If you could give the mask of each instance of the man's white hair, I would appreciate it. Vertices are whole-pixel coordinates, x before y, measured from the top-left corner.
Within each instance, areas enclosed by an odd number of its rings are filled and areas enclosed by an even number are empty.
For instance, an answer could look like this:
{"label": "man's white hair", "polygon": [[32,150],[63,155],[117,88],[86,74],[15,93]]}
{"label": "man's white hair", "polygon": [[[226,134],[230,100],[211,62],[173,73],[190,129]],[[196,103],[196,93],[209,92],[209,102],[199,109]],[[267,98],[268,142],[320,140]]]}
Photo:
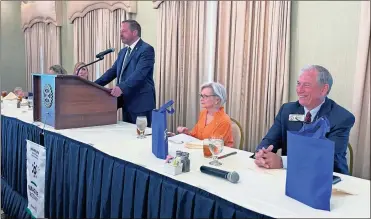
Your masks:
{"label": "man's white hair", "polygon": [[221,103],[220,104],[221,106],[224,105],[227,99],[227,96],[225,87],[221,84],[217,82],[207,82],[201,86],[201,91],[206,88],[211,88],[213,90],[213,94],[220,98]]}
{"label": "man's white hair", "polygon": [[321,66],[317,65],[308,65],[301,69],[300,75],[302,73],[313,69],[317,71],[318,72],[317,77],[317,82],[322,85],[328,84],[329,85],[329,89],[327,93],[328,95],[332,87],[333,83],[333,79],[331,75],[327,69]]}

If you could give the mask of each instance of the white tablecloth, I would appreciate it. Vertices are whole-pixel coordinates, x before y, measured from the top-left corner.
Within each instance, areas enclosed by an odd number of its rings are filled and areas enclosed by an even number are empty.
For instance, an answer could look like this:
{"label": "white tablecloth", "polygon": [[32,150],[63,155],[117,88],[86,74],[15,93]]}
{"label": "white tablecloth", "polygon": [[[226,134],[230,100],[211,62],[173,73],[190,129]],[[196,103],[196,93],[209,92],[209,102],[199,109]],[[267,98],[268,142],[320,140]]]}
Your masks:
{"label": "white tablecloth", "polygon": [[[156,158],[151,151],[151,137],[149,136],[145,139],[137,139],[136,125],[120,122],[116,124],[104,126],[62,130],[56,130],[46,125],[45,130],[52,131],[84,143],[90,144],[97,149],[111,156],[131,162],[190,185],[195,186],[243,207],[262,214],[276,218],[301,217],[311,217],[322,218],[326,217],[339,218],[370,218],[370,181],[354,177],[338,174],[343,180],[333,187],[350,191],[357,195],[331,195],[331,212],[314,209],[286,196],[285,191],[285,184],[286,170],[267,170],[256,167],[253,160],[249,158],[251,153],[230,148],[224,148],[223,154],[236,150],[237,154],[221,160],[223,164],[220,168],[229,171],[237,171],[241,177],[239,183],[233,184],[225,180],[212,177],[199,171],[200,165],[208,165],[209,159],[204,158],[202,150],[198,149],[186,149],[184,145],[169,143],[169,153],[174,155],[176,150],[186,151],[190,153],[191,165],[191,172],[174,176],[166,174],[163,167],[164,161]],[[13,117],[28,123],[33,123],[32,111],[24,107],[17,109],[14,101],[5,101],[2,115]],[[44,126],[39,121],[34,124],[40,127]]]}

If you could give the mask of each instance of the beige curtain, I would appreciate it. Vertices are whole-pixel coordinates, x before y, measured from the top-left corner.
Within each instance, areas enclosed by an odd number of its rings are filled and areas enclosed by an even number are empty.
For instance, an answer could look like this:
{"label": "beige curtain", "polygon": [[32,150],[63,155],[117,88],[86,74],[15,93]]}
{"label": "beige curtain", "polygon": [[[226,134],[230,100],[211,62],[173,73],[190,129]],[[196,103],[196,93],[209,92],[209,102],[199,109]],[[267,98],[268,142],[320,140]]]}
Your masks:
{"label": "beige curtain", "polygon": [[159,15],[157,39],[156,64],[156,93],[157,107],[163,104],[170,100],[174,100],[174,106],[176,113],[172,116],[168,116],[168,127],[169,131],[175,131],[178,125],[186,126],[192,128],[198,119],[200,109],[199,104],[199,87],[204,77],[204,64],[203,60],[204,56],[205,34],[206,1],[163,1],[159,8]]}
{"label": "beige curtain", "polygon": [[357,58],[353,99],[353,110],[356,120],[356,122],[351,132],[351,137],[350,141],[353,147],[354,153],[354,162],[353,175],[361,178],[370,179],[370,102],[370,60],[371,56],[370,54],[371,50],[370,43],[370,1],[365,1],[361,3],[361,10],[359,30],[358,47]]}
{"label": "beige curtain", "polygon": [[[100,76],[113,65],[116,60],[118,53],[123,46],[120,39],[120,31],[121,21],[127,20],[127,14],[124,9],[119,9],[112,11],[108,9],[99,9],[88,12],[84,17],[77,18],[73,21],[74,35],[74,64],[81,61],[87,63],[96,60],[95,55],[104,50],[111,48],[115,48],[115,52],[112,53],[105,56],[103,60],[88,67],[89,73],[89,80],[93,81],[97,79],[97,75]],[[112,87],[115,83],[114,81],[107,86]]]}
{"label": "beige curtain", "polygon": [[[121,21],[128,19],[128,15],[123,9],[119,9],[112,11],[108,9],[97,9],[87,13],[84,17],[80,17],[73,20],[74,36],[74,63],[81,62],[89,63],[96,60],[95,55],[102,51],[110,48],[114,48],[115,52],[106,55],[103,60],[88,67],[89,75],[88,74],[89,80],[94,81],[108,70],[116,60],[119,52],[123,47],[120,37],[120,33]],[[118,120],[122,120],[122,110],[118,109],[117,116]],[[116,84],[116,80],[107,85],[110,89]]]}
{"label": "beige curtain", "polygon": [[49,67],[61,63],[60,36],[60,27],[58,27],[53,24],[40,23],[36,23],[29,28],[25,29],[24,33],[25,39],[26,66],[27,82],[27,90],[32,91],[32,73],[43,73],[48,72]]}
{"label": "beige curtain", "polygon": [[289,86],[288,81],[289,77],[290,13],[291,1],[219,1],[218,14],[215,79],[226,86],[228,94],[228,100],[226,106],[227,113],[233,118],[240,122],[245,133],[245,141],[244,150],[254,151],[256,147],[273,123],[276,114],[282,104],[288,101]]}

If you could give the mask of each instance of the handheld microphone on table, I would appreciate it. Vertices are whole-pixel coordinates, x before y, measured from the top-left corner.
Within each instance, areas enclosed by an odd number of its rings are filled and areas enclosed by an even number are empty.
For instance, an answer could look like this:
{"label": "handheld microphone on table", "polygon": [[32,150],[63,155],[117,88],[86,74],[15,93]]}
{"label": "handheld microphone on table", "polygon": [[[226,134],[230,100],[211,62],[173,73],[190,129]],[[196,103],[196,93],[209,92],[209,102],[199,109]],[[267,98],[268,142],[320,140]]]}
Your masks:
{"label": "handheld microphone on table", "polygon": [[239,175],[237,172],[233,171],[234,172],[229,172],[222,170],[205,166],[201,166],[200,169],[201,172],[206,174],[221,178],[225,179],[233,183],[237,183],[239,180]]}
{"label": "handheld microphone on table", "polygon": [[111,49],[108,49],[97,54],[96,57],[98,59],[92,62],[82,66],[78,68],[76,73],[74,74],[79,75],[79,71],[83,68],[91,65],[95,63],[104,59],[104,56],[110,53],[115,51],[115,49],[113,48],[109,48]]}

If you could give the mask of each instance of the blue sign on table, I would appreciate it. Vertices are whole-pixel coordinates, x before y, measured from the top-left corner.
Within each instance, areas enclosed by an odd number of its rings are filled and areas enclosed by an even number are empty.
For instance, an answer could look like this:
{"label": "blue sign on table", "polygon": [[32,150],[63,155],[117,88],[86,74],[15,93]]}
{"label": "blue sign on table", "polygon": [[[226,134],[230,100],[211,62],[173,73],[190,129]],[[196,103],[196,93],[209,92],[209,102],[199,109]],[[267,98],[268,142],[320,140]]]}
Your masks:
{"label": "blue sign on table", "polygon": [[302,129],[297,132],[287,132],[287,137],[288,141],[287,146],[287,164],[286,187],[286,195],[311,207],[317,209],[330,211],[330,201],[332,190],[332,183],[334,159],[334,142],[325,137],[326,133],[330,130],[330,125],[327,118],[321,117],[313,123],[303,125]]}
{"label": "blue sign on table", "polygon": [[152,111],[152,153],[158,158],[162,159],[166,159],[168,152],[167,123],[167,114],[172,114],[176,111],[172,108],[172,106],[174,102],[175,101],[171,100],[167,102],[167,103],[160,107],[160,109],[156,110],[156,109]]}

